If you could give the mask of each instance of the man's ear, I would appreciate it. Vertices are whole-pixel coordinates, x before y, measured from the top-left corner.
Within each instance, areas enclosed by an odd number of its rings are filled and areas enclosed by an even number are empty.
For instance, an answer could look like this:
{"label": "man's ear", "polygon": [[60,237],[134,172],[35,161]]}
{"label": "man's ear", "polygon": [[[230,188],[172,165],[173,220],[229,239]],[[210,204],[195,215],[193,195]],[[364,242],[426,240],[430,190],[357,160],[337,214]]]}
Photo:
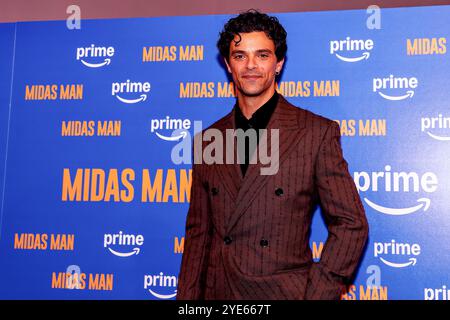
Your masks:
{"label": "man's ear", "polygon": [[232,72],[228,62],[226,58],[223,58],[224,61],[228,71],[231,75]]}
{"label": "man's ear", "polygon": [[278,62],[277,61],[276,67],[276,71],[277,73],[281,73],[281,71],[283,67],[285,59],[283,57],[283,59]]}

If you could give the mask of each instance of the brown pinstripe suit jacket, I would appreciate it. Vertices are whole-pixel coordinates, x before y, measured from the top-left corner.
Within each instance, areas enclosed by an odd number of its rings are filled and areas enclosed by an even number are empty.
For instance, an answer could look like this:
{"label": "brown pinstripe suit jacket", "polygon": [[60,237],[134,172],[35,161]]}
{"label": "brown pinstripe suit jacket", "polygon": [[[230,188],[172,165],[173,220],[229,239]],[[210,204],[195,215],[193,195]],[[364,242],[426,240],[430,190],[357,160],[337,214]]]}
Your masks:
{"label": "brown pinstripe suit jacket", "polygon": [[[292,105],[281,96],[266,129],[279,129],[279,171],[274,175],[260,175],[261,163],[250,165],[243,179],[239,164],[194,164],[193,171],[190,208],[187,215],[185,241],[177,292],[177,300],[202,299],[262,299],[339,299],[345,280],[351,278],[359,262],[368,234],[368,226],[364,210],[341,149],[339,125],[335,122]],[[320,204],[328,227],[328,237],[323,249],[320,261],[314,263],[308,239],[312,217],[316,204]],[[223,131],[234,127],[234,110],[210,127]]]}

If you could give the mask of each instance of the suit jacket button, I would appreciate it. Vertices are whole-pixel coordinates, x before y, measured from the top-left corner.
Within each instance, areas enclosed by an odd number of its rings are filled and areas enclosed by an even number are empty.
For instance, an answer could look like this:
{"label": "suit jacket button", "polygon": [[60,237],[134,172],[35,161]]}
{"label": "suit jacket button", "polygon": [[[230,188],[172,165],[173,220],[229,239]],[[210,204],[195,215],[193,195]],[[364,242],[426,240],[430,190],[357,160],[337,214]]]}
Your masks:
{"label": "suit jacket button", "polygon": [[282,188],[279,188],[275,190],[275,194],[278,196],[282,196],[283,194],[284,193]]}
{"label": "suit jacket button", "polygon": [[217,195],[219,191],[218,190],[216,187],[213,187],[211,190],[212,195]]}
{"label": "suit jacket button", "polygon": [[231,237],[227,236],[225,236],[224,239],[224,243],[227,245],[231,244],[233,240],[232,239]]}
{"label": "suit jacket button", "polygon": [[260,244],[261,247],[268,247],[269,243],[267,239],[261,239]]}

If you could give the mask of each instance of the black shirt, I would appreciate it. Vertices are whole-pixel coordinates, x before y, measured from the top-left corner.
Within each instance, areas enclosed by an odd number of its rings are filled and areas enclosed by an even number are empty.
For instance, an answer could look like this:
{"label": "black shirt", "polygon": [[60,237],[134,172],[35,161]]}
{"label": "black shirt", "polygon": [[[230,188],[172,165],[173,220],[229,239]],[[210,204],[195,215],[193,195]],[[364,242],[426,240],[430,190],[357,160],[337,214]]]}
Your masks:
{"label": "black shirt", "polygon": [[[236,129],[241,129],[245,132],[249,129],[255,129],[257,134],[256,135],[257,141],[259,144],[259,129],[265,129],[274,111],[278,101],[278,93],[275,91],[274,95],[263,105],[254,112],[250,119],[247,119],[243,114],[237,102],[235,108],[235,117]],[[254,151],[256,145],[250,147],[249,139],[245,139],[245,158],[244,162],[240,165],[242,174],[244,177],[247,170],[249,164],[250,158]]]}

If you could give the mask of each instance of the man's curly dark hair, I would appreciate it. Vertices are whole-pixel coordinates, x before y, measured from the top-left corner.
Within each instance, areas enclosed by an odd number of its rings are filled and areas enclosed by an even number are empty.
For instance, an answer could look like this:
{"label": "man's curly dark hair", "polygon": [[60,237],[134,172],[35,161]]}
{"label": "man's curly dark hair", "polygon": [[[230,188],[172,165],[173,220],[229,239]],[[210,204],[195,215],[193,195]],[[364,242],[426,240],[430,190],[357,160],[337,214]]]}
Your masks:
{"label": "man's curly dark hair", "polygon": [[[253,9],[250,9],[229,20],[225,25],[223,30],[220,32],[217,46],[222,57],[224,57],[228,62],[229,56],[230,45],[236,35],[241,33],[260,32],[260,31],[265,32],[268,37],[273,40],[275,47],[275,53],[278,61],[281,61],[285,57],[287,50],[287,44],[286,42],[287,32],[276,17],[270,16]],[[240,42],[240,40],[236,42],[236,44]]]}

